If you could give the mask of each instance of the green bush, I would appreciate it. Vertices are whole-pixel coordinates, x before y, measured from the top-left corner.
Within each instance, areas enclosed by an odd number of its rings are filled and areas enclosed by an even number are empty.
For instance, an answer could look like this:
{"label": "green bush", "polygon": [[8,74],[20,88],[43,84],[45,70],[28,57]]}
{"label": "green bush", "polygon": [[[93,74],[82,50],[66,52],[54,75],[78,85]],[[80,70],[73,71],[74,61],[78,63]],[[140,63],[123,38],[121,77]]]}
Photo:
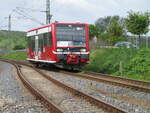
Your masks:
{"label": "green bush", "polygon": [[20,49],[25,49],[27,44],[26,39],[24,38],[0,38],[0,48],[3,50],[8,51]]}
{"label": "green bush", "polygon": [[116,76],[120,76],[135,79],[139,80],[150,81],[150,68],[149,70],[150,62],[150,50],[148,49],[137,49],[129,48],[131,49],[123,48],[117,48],[115,49],[102,49],[94,51],[91,55],[90,60],[90,64],[89,64],[82,68],[84,69],[82,70],[89,71],[102,73],[111,74]]}
{"label": "green bush", "polygon": [[13,41],[14,45],[13,50],[24,49],[26,48],[27,43],[25,39],[26,38],[14,38]]}
{"label": "green bush", "polygon": [[122,62],[123,66],[124,65],[128,62],[129,62],[130,59],[136,54],[137,50],[135,49],[118,48],[116,49],[101,49],[96,51],[91,54],[90,63],[91,64],[86,65],[84,68],[84,70],[88,70],[96,72],[111,74],[117,72],[115,71],[119,71],[120,62]]}
{"label": "green bush", "polygon": [[15,45],[13,49],[15,50],[24,49],[26,48],[22,45]]}
{"label": "green bush", "polygon": [[150,62],[150,50],[148,49],[142,49],[140,50],[139,50],[135,57],[131,59],[129,63],[125,66],[124,74],[129,76],[129,77],[133,76],[135,78],[137,77],[140,81],[141,79],[143,80],[149,80],[150,82],[150,68],[149,70]]}
{"label": "green bush", "polygon": [[11,31],[11,32],[4,30],[0,30],[0,50],[3,52],[1,53],[0,54],[5,54],[11,52],[13,50],[21,49],[25,49],[27,44],[27,42],[25,38],[26,33],[25,32],[15,31]]}

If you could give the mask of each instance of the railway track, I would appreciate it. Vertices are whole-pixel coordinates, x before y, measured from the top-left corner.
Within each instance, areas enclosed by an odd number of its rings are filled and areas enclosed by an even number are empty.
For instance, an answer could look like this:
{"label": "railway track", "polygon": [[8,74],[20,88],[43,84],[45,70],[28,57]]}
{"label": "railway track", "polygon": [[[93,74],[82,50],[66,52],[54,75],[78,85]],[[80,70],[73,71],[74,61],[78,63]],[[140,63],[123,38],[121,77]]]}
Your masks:
{"label": "railway track", "polygon": [[90,72],[86,72],[83,74],[74,73],[65,71],[60,71],[60,73],[67,74],[67,75],[79,77],[84,78],[86,79],[95,81],[104,83],[108,84],[122,87],[126,88],[130,88],[130,89],[142,92],[149,93],[150,93],[150,83],[148,82],[139,81],[135,80],[129,79],[118,77],[111,76],[109,75],[96,73]]}
{"label": "railway track", "polygon": [[[92,110],[91,112],[99,113],[100,112],[104,112],[111,113],[109,112],[118,113],[126,113],[126,112],[111,105],[95,98],[89,95],[77,90],[58,81],[48,76],[42,72],[37,69],[32,67],[27,64],[22,63],[18,62],[10,61],[6,60],[4,61],[12,64],[16,67],[17,71],[18,74],[20,78],[26,87],[38,98],[43,102],[47,104],[46,105],[50,111],[50,112],[55,113],[72,112],[67,110],[66,111],[60,107],[60,105],[54,100],[56,99],[49,98],[49,96],[47,94],[43,93],[45,91],[42,89],[38,89],[36,85],[33,85],[36,80],[37,80],[36,77],[38,76],[33,76],[33,78],[29,78],[31,77],[31,75],[29,76],[25,75],[25,72],[23,71],[25,67],[24,66],[33,70],[34,70],[35,73],[39,73],[36,75],[38,75],[40,79],[38,80],[48,81],[44,83],[52,82],[50,83],[54,85],[55,85],[56,88],[61,88],[61,90],[55,90],[59,91],[63,90],[63,92],[67,92],[63,95],[68,96],[75,97],[74,99],[78,98],[76,99],[78,100],[72,100],[76,102],[75,106],[78,106],[79,103],[79,105],[81,104],[86,106],[84,106],[87,110],[87,108],[92,108],[91,111]],[[69,109],[72,104],[72,101],[68,106]],[[80,109],[82,110],[83,113],[84,111],[84,109]],[[34,75],[33,73],[32,75]],[[44,84],[43,82],[42,84]],[[50,84],[49,86],[51,86]],[[65,97],[67,98],[69,97]],[[94,112],[93,110],[94,108]],[[48,86],[47,87],[48,89]],[[88,109],[89,110],[91,109]]]}
{"label": "railway track", "polygon": [[[119,87],[127,88],[137,91],[148,93],[150,93],[150,82],[147,82],[135,80],[119,77],[117,77],[105,74],[92,72],[84,72],[83,74],[79,73],[68,72],[68,71],[57,70],[57,72],[58,72],[70,75],[70,76],[74,76],[84,78],[86,79],[95,81],[104,83],[116,86],[121,86]],[[33,66],[32,65],[26,62],[14,61],[14,62],[29,66]]]}
{"label": "railway track", "polygon": [[53,102],[41,92],[28,81],[26,77],[22,74],[20,65],[18,65],[15,63],[13,62],[15,61],[4,60],[0,60],[1,61],[9,63],[15,66],[15,67],[17,71],[17,73],[19,77],[24,85],[34,96],[40,100],[41,100],[42,103],[45,104],[45,105],[51,113],[63,113],[63,111]]}
{"label": "railway track", "polygon": [[[70,76],[74,76],[84,78],[89,80],[93,80],[95,81],[104,83],[116,86],[118,86],[131,89],[137,91],[148,93],[150,93],[150,82],[147,82],[135,80],[119,77],[117,77],[105,74],[92,72],[84,72],[83,74],[75,73],[66,71],[62,71],[58,70],[56,71],[58,72],[70,75]],[[33,66],[32,65],[26,62],[14,61],[14,62],[29,66]]]}
{"label": "railway track", "polygon": [[68,85],[80,90],[81,91],[85,93],[95,97],[98,99],[105,101],[105,102],[110,104],[116,107],[124,110],[130,113],[149,113],[150,106],[149,101],[150,103],[150,94],[148,93],[139,92],[126,88],[110,85],[103,83],[87,79],[75,76],[71,76],[68,74],[59,73],[58,71],[53,72],[53,71],[48,70],[48,71],[44,69],[40,69],[41,71],[54,78]]}

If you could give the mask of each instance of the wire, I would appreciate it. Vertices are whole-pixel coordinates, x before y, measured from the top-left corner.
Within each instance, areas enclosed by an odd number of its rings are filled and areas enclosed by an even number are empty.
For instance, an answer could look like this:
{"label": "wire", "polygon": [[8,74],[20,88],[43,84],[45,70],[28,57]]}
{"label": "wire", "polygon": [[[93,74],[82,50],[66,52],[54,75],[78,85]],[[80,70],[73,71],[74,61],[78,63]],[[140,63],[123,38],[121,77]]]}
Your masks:
{"label": "wire", "polygon": [[40,12],[45,13],[47,11],[35,9],[27,8],[19,7],[15,7],[18,9],[23,9],[28,10],[32,12]]}
{"label": "wire", "polygon": [[42,25],[46,25],[36,19],[30,15],[28,14],[24,11],[20,9],[17,9],[21,12],[25,14],[23,15],[26,15],[26,17]]}
{"label": "wire", "polygon": [[34,18],[23,11],[19,9],[17,10],[13,10],[20,15],[22,15],[25,19],[29,19],[41,25],[46,25],[42,23]]}
{"label": "wire", "polygon": [[[28,18],[20,17],[11,17],[11,19],[26,19]],[[5,19],[9,19],[9,17],[5,17]]]}

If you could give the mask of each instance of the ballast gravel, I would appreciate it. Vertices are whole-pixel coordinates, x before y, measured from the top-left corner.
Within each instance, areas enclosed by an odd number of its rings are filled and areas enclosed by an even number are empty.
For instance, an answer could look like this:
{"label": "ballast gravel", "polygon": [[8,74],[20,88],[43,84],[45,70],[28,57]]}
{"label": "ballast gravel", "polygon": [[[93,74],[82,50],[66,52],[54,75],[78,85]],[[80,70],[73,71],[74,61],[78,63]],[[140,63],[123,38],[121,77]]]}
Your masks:
{"label": "ballast gravel", "polygon": [[98,82],[85,79],[77,77],[69,76],[65,74],[58,73],[49,71],[41,70],[42,71],[51,77],[60,81],[81,91],[97,98],[98,99],[102,100],[114,106],[124,110],[128,112],[129,113],[150,113],[150,94],[146,93],[142,93],[142,92],[135,91],[128,89],[116,86],[113,86]]}
{"label": "ballast gravel", "polygon": [[29,91],[23,86],[16,73],[16,69],[11,65],[3,62],[0,62],[0,113],[49,113],[45,107],[29,93]]}
{"label": "ballast gravel", "polygon": [[91,103],[82,97],[81,98],[79,97],[75,94],[73,94],[67,91],[63,88],[58,86],[54,83],[50,81],[41,75],[37,72],[30,68],[25,66],[22,66],[21,70],[23,74],[30,83],[37,88],[38,88],[39,91],[46,95],[49,99],[60,107],[64,112],[65,113],[108,113],[102,109],[96,106],[96,105]]}

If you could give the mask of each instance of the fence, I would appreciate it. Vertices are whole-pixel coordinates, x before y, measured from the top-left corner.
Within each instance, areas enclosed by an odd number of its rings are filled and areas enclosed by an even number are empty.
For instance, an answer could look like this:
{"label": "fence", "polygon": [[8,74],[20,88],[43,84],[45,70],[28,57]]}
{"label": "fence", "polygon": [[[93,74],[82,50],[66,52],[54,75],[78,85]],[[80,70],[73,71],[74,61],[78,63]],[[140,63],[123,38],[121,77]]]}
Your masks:
{"label": "fence", "polygon": [[133,43],[131,44],[135,44],[138,48],[138,44],[140,49],[142,47],[146,48],[150,48],[150,37],[141,37],[140,39],[137,37],[131,37],[127,39],[127,41]]}
{"label": "fence", "polygon": [[[142,48],[142,47],[145,48],[150,48],[150,37],[141,37],[140,39],[137,37],[129,37],[124,41],[130,42],[137,47]],[[100,38],[96,39],[98,40],[91,40],[90,42],[90,46],[91,50],[99,49],[104,48],[117,48],[109,44],[105,41]]]}

